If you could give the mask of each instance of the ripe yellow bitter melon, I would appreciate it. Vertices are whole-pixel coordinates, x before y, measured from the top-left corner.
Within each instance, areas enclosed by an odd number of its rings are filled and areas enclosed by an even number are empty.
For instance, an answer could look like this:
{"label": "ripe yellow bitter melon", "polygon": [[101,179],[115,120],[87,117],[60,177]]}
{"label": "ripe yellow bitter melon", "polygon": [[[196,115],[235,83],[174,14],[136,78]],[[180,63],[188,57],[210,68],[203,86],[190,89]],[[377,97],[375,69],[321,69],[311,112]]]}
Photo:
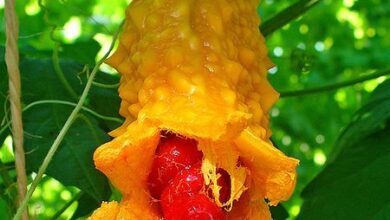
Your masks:
{"label": "ripe yellow bitter melon", "polygon": [[[169,131],[197,140],[199,149],[203,152],[202,171],[206,184],[211,185],[216,203],[227,211],[228,219],[245,220],[272,219],[267,205],[275,205],[289,198],[295,186],[297,160],[286,156],[272,145],[270,141],[271,131],[268,126],[269,121],[268,112],[278,98],[278,94],[267,81],[267,70],[273,65],[268,57],[263,37],[258,29],[260,22],[257,12],[258,0],[133,0],[126,12],[126,21],[117,50],[106,62],[116,68],[121,75],[119,94],[121,98],[120,114],[126,119],[122,126],[110,133],[114,139],[98,148],[94,155],[95,166],[104,173],[123,195],[122,202],[104,203],[89,219],[94,220],[128,219],[133,220],[149,220],[162,218],[158,205],[151,197],[146,184],[156,149],[160,139],[161,131]],[[231,179],[231,195],[227,202],[219,202],[219,187],[216,183],[218,178],[217,167],[227,171]]]}

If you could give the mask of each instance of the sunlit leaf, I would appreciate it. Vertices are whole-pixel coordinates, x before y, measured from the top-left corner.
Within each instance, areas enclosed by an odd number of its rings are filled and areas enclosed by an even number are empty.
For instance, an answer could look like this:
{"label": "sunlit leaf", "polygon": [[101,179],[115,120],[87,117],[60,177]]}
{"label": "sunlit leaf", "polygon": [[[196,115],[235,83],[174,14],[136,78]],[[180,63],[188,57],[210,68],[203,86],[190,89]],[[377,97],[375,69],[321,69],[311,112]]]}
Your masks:
{"label": "sunlit leaf", "polygon": [[347,128],[340,138],[338,144],[338,151],[334,158],[326,167],[306,188],[303,193],[304,202],[299,219],[332,219],[336,220],[340,219],[388,219],[390,211],[390,192],[388,189],[388,184],[390,180],[390,173],[385,171],[390,170],[390,91],[387,85],[387,81],[384,86],[379,88],[385,94],[379,102],[377,96],[358,112],[355,118]]}
{"label": "sunlit leaf", "polygon": [[390,118],[390,80],[388,80],[383,83],[374,91],[372,96],[368,103],[356,113],[354,117],[352,122],[348,125],[347,129],[342,133],[337,144],[336,145],[332,156],[336,157],[339,152],[346,148],[352,148],[362,140],[366,137],[371,135],[376,132],[382,130],[386,125],[388,118]]}

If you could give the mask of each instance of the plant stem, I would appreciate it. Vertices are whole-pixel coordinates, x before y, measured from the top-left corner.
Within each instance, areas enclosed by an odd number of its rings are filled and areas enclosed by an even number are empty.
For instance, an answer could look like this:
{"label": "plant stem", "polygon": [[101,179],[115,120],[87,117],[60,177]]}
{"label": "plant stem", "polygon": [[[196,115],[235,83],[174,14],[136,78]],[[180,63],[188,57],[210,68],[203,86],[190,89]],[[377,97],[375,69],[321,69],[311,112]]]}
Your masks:
{"label": "plant stem", "polygon": [[[18,45],[19,27],[15,7],[15,0],[5,0],[5,16],[6,38],[5,59],[8,75],[10,104],[12,127],[12,135],[14,148],[15,162],[17,177],[17,184],[18,194],[17,203],[21,204],[25,197],[27,189],[27,178],[25,166],[25,154],[23,144],[24,145],[22,112],[21,103],[21,83],[19,65],[19,54]],[[24,210],[20,214],[24,220],[28,220],[28,210]]]}
{"label": "plant stem", "polygon": [[61,44],[60,40],[56,39],[55,34],[56,28],[57,30],[57,26],[56,24],[51,22],[48,15],[48,11],[46,7],[43,3],[43,0],[38,0],[38,4],[40,8],[44,13],[44,20],[51,28],[50,35],[50,39],[54,42],[54,46],[52,56],[52,62],[54,70],[54,71],[66,90],[73,99],[75,100],[79,99],[77,94],[73,89],[67,80],[63,71],[62,70],[59,59],[59,48]]}
{"label": "plant stem", "polygon": [[296,2],[273,17],[263,23],[260,27],[261,32],[265,36],[267,36],[271,34],[282,27],[303,14],[321,1],[322,0],[301,0],[297,2]]}
{"label": "plant stem", "polygon": [[[70,102],[59,100],[39,100],[41,101],[36,101],[31,103],[24,107],[22,111],[26,111],[31,108],[37,105],[44,104],[61,104],[65,105],[74,106],[74,107],[78,104]],[[117,122],[121,124],[123,123],[123,120],[120,119],[115,117],[106,116],[98,113],[94,111],[93,110],[83,106],[82,109],[83,110],[91,114],[96,117],[104,120],[109,121]],[[1,128],[0,129],[0,135],[3,133],[10,124],[12,122],[8,122]]]}
{"label": "plant stem", "polygon": [[39,169],[36,177],[33,181],[30,188],[27,193],[23,201],[19,207],[13,219],[14,220],[19,220],[23,211],[26,207],[28,202],[31,197],[48,166],[59,146],[74,120],[81,109],[87,97],[92,84],[94,78],[98,71],[100,66],[109,55],[114,47],[116,40],[123,25],[123,21],[115,35],[109,49],[103,57],[95,66],[91,73],[91,75],[88,80],[80,99],[58,135],[55,140],[47,154],[42,164]]}
{"label": "plant stem", "polygon": [[[113,84],[106,84],[94,81],[93,80],[92,85],[93,85],[97,87],[109,89],[114,89],[119,87],[120,83],[120,82]],[[87,66],[84,66],[84,67],[81,73],[86,73],[87,79],[89,78],[89,70]]]}
{"label": "plant stem", "polygon": [[[78,106],[76,105],[78,104],[67,101],[57,100],[39,100],[41,101],[36,101],[29,104],[22,110],[25,111],[29,109],[34,106],[42,104],[59,104],[73,106]],[[107,116],[102,115],[94,111],[93,110],[83,106],[82,109],[83,110],[97,117],[98,118],[108,121],[118,122],[119,123],[123,123],[123,121],[121,119],[113,117]]]}
{"label": "plant stem", "polygon": [[113,84],[105,84],[97,82],[93,82],[93,85],[101,88],[112,89],[118,88],[120,84],[119,83]]}
{"label": "plant stem", "polygon": [[51,220],[55,220],[59,218],[71,205],[79,199],[81,198],[81,197],[84,193],[85,192],[81,191],[79,192],[69,201],[59,210],[57,211],[55,215],[52,216],[54,217],[51,217]]}
{"label": "plant stem", "polygon": [[283,98],[301,96],[309,95],[317,93],[325,92],[333,90],[336,90],[341,88],[350,86],[370,80],[375,79],[382,76],[389,75],[390,73],[390,69],[386,69],[382,70],[379,70],[371,74],[354,79],[342,82],[316,87],[299,90],[291,91],[284,91],[280,92],[280,96]]}
{"label": "plant stem", "polygon": [[[67,80],[63,71],[62,70],[59,59],[58,51],[60,46],[60,44],[53,36],[52,39],[55,43],[55,46],[53,50],[52,58],[52,62],[54,70],[54,71],[69,94],[74,100],[77,100],[78,99],[78,95],[77,94]],[[54,33],[55,29],[54,27],[52,33]]]}

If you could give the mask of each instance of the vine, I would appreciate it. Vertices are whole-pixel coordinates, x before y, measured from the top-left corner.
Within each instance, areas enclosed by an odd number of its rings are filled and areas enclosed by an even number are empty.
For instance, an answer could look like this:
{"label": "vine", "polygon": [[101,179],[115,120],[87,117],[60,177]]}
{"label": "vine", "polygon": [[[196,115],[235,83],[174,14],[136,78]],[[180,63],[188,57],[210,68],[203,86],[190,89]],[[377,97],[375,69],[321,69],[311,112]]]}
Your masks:
{"label": "vine", "polygon": [[[6,36],[5,60],[9,78],[9,96],[11,115],[13,141],[15,152],[15,163],[17,175],[18,203],[21,203],[25,199],[27,187],[27,178],[25,164],[25,158],[23,132],[23,126],[21,106],[21,83],[19,65],[19,54],[18,43],[19,27],[15,9],[15,0],[6,0],[5,3]],[[28,220],[28,210],[23,210],[20,214],[24,220]]]}
{"label": "vine", "polygon": [[368,75],[364,76],[354,79],[341,82],[339,82],[327,85],[299,90],[289,91],[284,91],[280,92],[280,96],[283,98],[301,96],[309,95],[317,93],[325,92],[333,90],[336,90],[341,88],[350,86],[370,80],[378,78],[382,76],[385,76],[390,74],[390,69],[383,69],[385,70],[380,70]]}
{"label": "vine", "polygon": [[266,37],[290,22],[295,19],[297,18],[322,1],[323,0],[301,0],[291,5],[270,19],[264,22],[260,27],[260,29],[264,36]]}
{"label": "vine", "polygon": [[23,201],[19,207],[13,219],[16,220],[20,219],[22,213],[25,209],[27,205],[28,201],[31,197],[48,166],[63,139],[80,110],[81,110],[90,90],[93,81],[101,65],[109,55],[113,49],[116,41],[118,37],[120,31],[123,25],[123,21],[118,30],[114,35],[112,42],[109,49],[105,54],[99,61],[92,70],[90,78],[89,78],[81,96],[76,106],[66,121],[60,132],[53,143],[44,160],[38,171],[37,175],[33,181],[30,188],[27,193]]}
{"label": "vine", "polygon": [[[39,100],[41,101],[36,101],[31,103],[24,107],[22,111],[26,111],[35,106],[45,104],[58,104],[71,106],[76,107],[77,105],[76,103],[68,102],[70,101],[56,100]],[[121,124],[122,122],[123,124],[123,120],[115,117],[106,116],[99,113],[89,108],[83,106],[82,109],[83,110],[98,118],[108,121],[117,122]],[[4,117],[3,121],[7,121],[0,130],[0,135],[10,126],[11,122],[11,121],[4,120],[8,117]]]}

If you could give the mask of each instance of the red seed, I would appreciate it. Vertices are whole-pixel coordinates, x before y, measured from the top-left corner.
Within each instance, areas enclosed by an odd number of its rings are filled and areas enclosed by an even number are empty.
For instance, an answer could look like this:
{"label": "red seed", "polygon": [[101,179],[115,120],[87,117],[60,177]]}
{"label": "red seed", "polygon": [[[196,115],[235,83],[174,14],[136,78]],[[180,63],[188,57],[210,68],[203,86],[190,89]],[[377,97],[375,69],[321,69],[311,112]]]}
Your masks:
{"label": "red seed", "polygon": [[204,194],[198,194],[191,197],[186,198],[182,198],[174,201],[171,206],[172,210],[168,212],[164,219],[167,220],[190,220],[188,219],[195,220],[226,220],[226,215],[221,208],[220,208],[211,200]]}
{"label": "red seed", "polygon": [[168,186],[164,190],[161,195],[161,199],[160,203],[164,213],[169,212],[171,206],[172,208],[172,203],[179,199],[186,198],[193,196],[197,194],[204,189],[204,180],[203,176],[201,172],[201,163],[194,164],[190,169],[185,169],[181,170],[177,176],[169,182]]}
{"label": "red seed", "polygon": [[159,198],[164,188],[168,185],[169,181],[175,177],[180,170],[187,168],[187,169],[193,164],[201,161],[203,155],[197,148],[197,142],[192,139],[187,139],[174,135],[169,135],[169,137],[163,140],[158,146],[156,156],[153,162],[152,168],[148,180],[148,185],[152,196],[157,199]]}

